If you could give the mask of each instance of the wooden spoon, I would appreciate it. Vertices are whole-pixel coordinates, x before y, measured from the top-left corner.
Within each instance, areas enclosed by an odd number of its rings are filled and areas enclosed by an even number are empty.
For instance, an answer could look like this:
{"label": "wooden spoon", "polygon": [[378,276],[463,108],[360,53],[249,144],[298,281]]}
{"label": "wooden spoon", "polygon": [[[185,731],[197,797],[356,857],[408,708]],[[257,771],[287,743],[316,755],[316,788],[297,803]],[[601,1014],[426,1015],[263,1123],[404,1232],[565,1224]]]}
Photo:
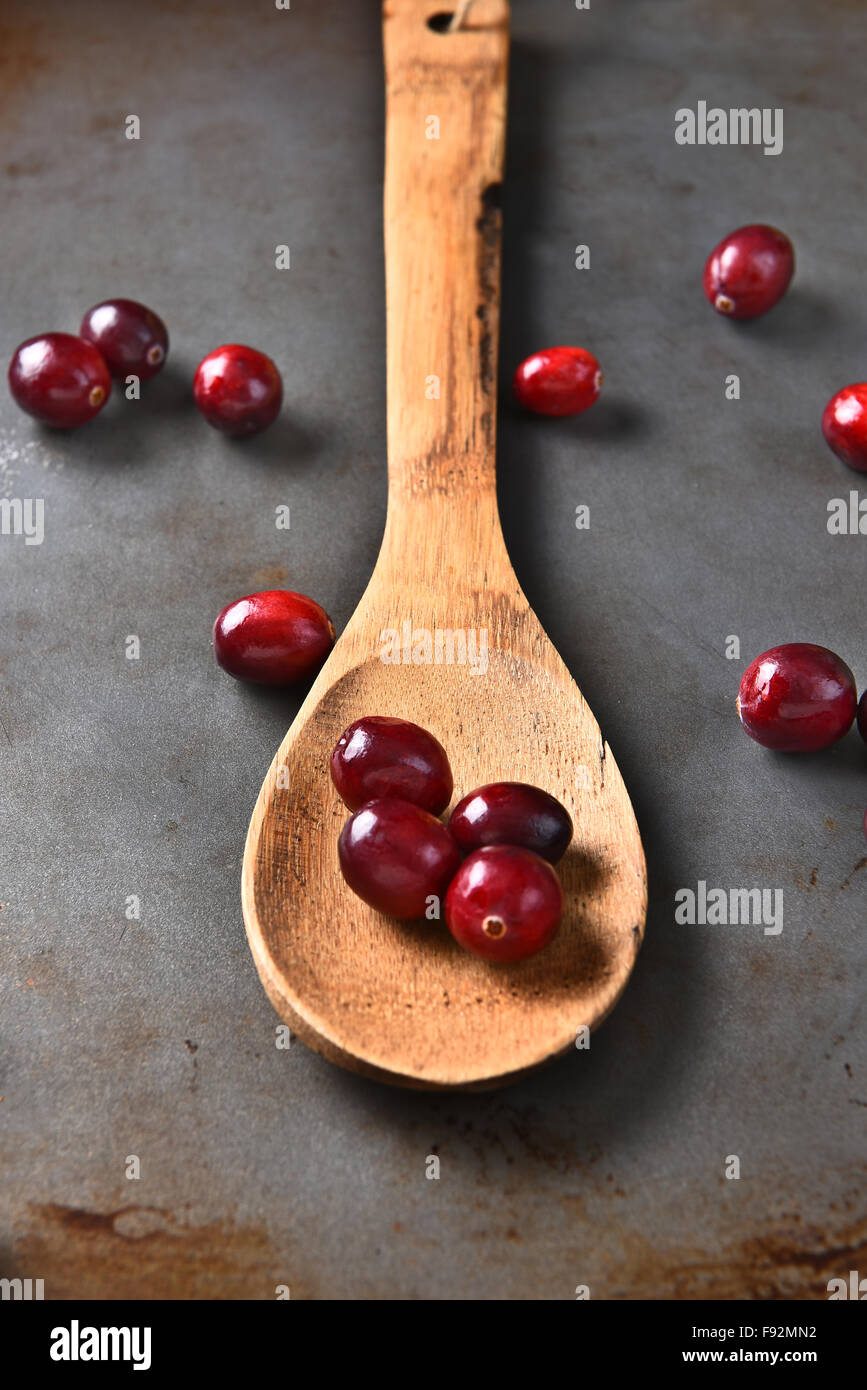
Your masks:
{"label": "wooden spoon", "polygon": [[[580,1030],[598,1025],[621,995],[641,943],[646,907],[646,872],[638,829],[623,782],[591,712],[519,587],[505,549],[495,500],[495,444],[500,228],[497,194],[503,166],[508,30],[507,0],[475,0],[466,27],[449,34],[427,26],[436,5],[419,0],[385,0],[384,43],[387,90],[385,205],[389,502],[382,550],[368,588],[275,755],[253,812],[244,857],[242,894],[247,939],[273,1007],[305,1043],[336,1063],[374,1078],[414,1088],[488,1087],[509,1081],[574,1046]],[[408,718],[433,732],[449,751],[458,797],[490,780],[519,780],[539,785],[565,803],[576,826],[575,840],[559,866],[567,899],[563,923],[554,943],[534,958],[511,966],[492,966],[460,950],[442,922],[401,923],[371,911],[342,883],[336,841],[348,813],[330,783],[329,754],[345,726],[368,713]]]}

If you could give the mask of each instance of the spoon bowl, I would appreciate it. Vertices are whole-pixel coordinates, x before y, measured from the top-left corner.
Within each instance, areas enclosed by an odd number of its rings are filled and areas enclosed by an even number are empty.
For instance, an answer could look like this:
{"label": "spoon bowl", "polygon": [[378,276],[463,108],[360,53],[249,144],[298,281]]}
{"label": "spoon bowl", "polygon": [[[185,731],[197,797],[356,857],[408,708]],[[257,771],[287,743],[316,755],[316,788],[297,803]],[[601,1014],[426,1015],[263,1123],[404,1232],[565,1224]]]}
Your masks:
{"label": "spoon bowl", "polygon": [[[467,607],[462,628],[477,661],[391,664],[376,654],[357,660],[371,633],[403,632],[376,578],[357,613],[330,656],[269,769],[250,828],[244,871],[244,912],[252,952],[270,1000],[303,1041],[329,1058],[355,1071],[410,1087],[485,1087],[505,1083],[574,1046],[582,1028],[592,1029],[609,1013],[625,985],[641,942],[646,904],[644,860],[635,820],[616,765],[580,692],[519,592],[484,611],[484,595]],[[565,805],[575,824],[575,838],[558,866],[566,900],[561,928],[553,943],[535,957],[513,965],[491,966],[458,948],[441,920],[403,923],[369,909],[342,881],[336,841],[348,814],[328,775],[330,754],[342,731],[362,713],[385,713],[423,725],[445,744],[455,778],[454,802],[485,781],[518,780],[541,786]],[[435,618],[426,601],[414,603],[413,633],[436,632]],[[447,605],[453,623],[457,606],[453,594]]]}

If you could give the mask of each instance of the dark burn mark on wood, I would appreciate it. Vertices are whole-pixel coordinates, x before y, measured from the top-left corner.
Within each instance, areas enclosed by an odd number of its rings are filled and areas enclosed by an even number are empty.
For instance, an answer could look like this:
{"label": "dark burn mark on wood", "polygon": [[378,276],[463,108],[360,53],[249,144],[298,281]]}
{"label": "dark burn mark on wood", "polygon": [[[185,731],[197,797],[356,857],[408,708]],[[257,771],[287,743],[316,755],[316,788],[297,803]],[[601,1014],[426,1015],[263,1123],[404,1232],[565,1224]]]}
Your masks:
{"label": "dark burn mark on wood", "polygon": [[488,185],[484,190],[482,196],[482,201],[484,209],[493,209],[500,210],[502,205],[502,182],[495,182]]}
{"label": "dark burn mark on wood", "polygon": [[[479,302],[475,313],[480,323],[479,354],[479,377],[482,394],[491,397],[495,389],[496,342],[495,337],[498,321],[497,309],[499,286],[501,221],[501,183],[495,182],[487,185],[481,194],[481,210],[476,222],[476,229],[479,234],[477,276]],[[487,410],[479,418],[486,446],[493,445],[493,411]]]}

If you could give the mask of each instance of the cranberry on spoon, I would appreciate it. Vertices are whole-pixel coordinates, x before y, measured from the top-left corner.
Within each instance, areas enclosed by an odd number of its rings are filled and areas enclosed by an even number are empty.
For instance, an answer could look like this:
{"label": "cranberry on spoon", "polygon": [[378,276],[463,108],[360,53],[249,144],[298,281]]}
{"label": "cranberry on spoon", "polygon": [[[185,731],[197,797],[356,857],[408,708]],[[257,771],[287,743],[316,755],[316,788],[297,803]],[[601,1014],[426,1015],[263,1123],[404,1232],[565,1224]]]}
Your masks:
{"label": "cranberry on spoon", "polygon": [[355,812],[343,828],[338,841],[338,854],[342,874],[349,887],[370,906],[393,917],[408,919],[425,917],[431,897],[442,899],[461,862],[460,853],[449,831],[441,822],[417,805],[397,798],[386,797],[372,800]]}
{"label": "cranberry on spoon", "polygon": [[331,755],[330,768],[333,782],[344,803],[353,811],[374,798],[391,796],[412,802],[436,816],[443,811],[451,798],[453,787],[452,773],[445,750],[432,734],[410,721],[384,716],[368,716],[356,721],[343,732]]}
{"label": "cranberry on spoon", "polygon": [[538,787],[518,782],[500,782],[485,785],[468,794],[454,807],[449,822],[449,827],[463,852],[467,854],[485,845],[502,844],[520,846],[534,852],[554,864],[562,857],[572,838],[573,828],[569,814],[559,801]]}
{"label": "cranberry on spoon", "polygon": [[734,319],[751,319],[764,314],[777,304],[786,292],[794,272],[794,249],[788,237],[776,228],[763,224],[751,224],[733,231],[714,248],[705,265],[703,281],[706,297],[719,313]]}
{"label": "cranberry on spoon", "polygon": [[82,320],[80,335],[98,349],[105,361],[112,376],[120,380],[134,374],[143,381],[153,377],[163,367],[168,351],[168,333],[162,320],[148,308],[137,301],[120,298],[102,302],[89,309]]}
{"label": "cranberry on spoon", "polygon": [[197,406],[210,425],[235,438],[246,436],[263,431],[276,419],[282,403],[283,389],[280,373],[271,359],[255,349],[239,344],[228,344],[215,349],[200,362],[194,377],[194,398]]}
{"label": "cranberry on spoon", "polygon": [[214,627],[214,643],[216,658],[221,667],[237,679],[268,685],[290,684],[314,675],[333,645],[335,633],[334,626],[324,609],[312,599],[295,591],[276,590],[261,592],[241,598],[225,607],[216,620]]}
{"label": "cranberry on spoon", "polygon": [[54,332],[27,339],[16,349],[8,370],[8,378],[11,394],[20,408],[44,424],[61,429],[77,428],[93,419],[105,405],[111,389],[111,379],[104,359],[92,344],[72,334]]}
{"label": "cranberry on spoon", "polygon": [[763,746],[783,752],[813,752],[829,746],[844,736],[852,724],[856,710],[856,690],[853,674],[846,664],[830,650],[814,644],[790,643],[770,649],[754,660],[744,673],[737,701],[738,714],[746,732]]}
{"label": "cranberry on spoon", "polygon": [[482,847],[466,859],[452,881],[446,896],[445,910],[447,926],[457,942],[469,952],[491,962],[513,962],[536,954],[551,941],[558,930],[563,908],[563,893],[557,873],[545,859],[521,847],[498,845]]}

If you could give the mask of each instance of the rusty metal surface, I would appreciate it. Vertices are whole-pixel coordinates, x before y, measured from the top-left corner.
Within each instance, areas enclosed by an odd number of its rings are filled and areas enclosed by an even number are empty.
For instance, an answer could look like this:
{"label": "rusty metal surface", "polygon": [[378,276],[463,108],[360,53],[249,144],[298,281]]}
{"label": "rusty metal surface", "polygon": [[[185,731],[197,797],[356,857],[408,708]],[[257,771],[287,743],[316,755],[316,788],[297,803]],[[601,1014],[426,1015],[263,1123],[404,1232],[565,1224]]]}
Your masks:
{"label": "rusty metal surface", "polygon": [[[828,536],[826,504],[858,484],[824,449],[816,422],[830,392],[865,373],[867,253],[863,235],[864,8],[854,3],[594,0],[591,9],[515,0],[501,378],[534,346],[575,340],[596,350],[606,374],[605,396],[585,420],[540,423],[501,405],[500,494],[506,537],[524,587],[599,718],[631,789],[648,850],[652,896],[647,938],[632,985],[589,1049],[504,1092],[454,1097],[395,1092],[338,1071],[302,1048],[276,1049],[273,1017],[246,949],[237,897],[243,834],[262,775],[299,700],[241,688],[213,665],[209,624],[227,599],[269,585],[301,588],[345,623],[376,557],[385,505],[379,16],[376,3],[265,4],[6,1],[0,7],[3,354],[38,330],[75,328],[86,306],[113,293],[143,299],[168,319],[171,363],[135,405],[115,400],[92,426],[67,437],[43,432],[0,397],[0,485],[4,496],[45,498],[45,543],[0,536],[0,812],[2,816],[2,1274],[45,1279],[46,1297],[270,1298],[281,1282],[298,1298],[571,1298],[582,1283],[598,1298],[825,1298],[827,1279],[867,1266],[864,1171],[867,1071],[863,1023],[867,751],[853,734],[832,752],[802,761],[766,754],[739,733],[731,703],[745,662],[775,641],[814,640],[838,650],[867,684],[863,614],[864,536]],[[783,225],[799,250],[797,284],[776,313],[744,330],[714,317],[699,290],[703,255],[729,228],[754,219]],[[203,352],[225,340],[252,341],[284,369],[287,407],[277,428],[238,447],[216,436],[190,408],[189,378]],[[698,102],[785,108],[785,152],[676,146],[673,111]],[[674,893],[696,884],[784,890],[784,928],[677,925]],[[289,502],[291,532],[274,529],[274,506]],[[591,245],[591,270],[572,268],[577,243]],[[276,244],[291,245],[291,271],[274,269]],[[723,398],[729,372],[742,376],[741,401]],[[130,113],[141,117],[141,140],[123,138]],[[591,506],[590,530],[573,525],[579,503]],[[141,638],[140,660],[124,659],[128,634]],[[740,637],[742,660],[724,658],[728,635]],[[726,1156],[740,1156],[741,1179],[725,1178]],[[124,917],[128,896],[141,898],[140,921]],[[130,1154],[141,1158],[141,1179],[124,1177]],[[440,1180],[424,1176],[429,1154],[440,1157]]]}

